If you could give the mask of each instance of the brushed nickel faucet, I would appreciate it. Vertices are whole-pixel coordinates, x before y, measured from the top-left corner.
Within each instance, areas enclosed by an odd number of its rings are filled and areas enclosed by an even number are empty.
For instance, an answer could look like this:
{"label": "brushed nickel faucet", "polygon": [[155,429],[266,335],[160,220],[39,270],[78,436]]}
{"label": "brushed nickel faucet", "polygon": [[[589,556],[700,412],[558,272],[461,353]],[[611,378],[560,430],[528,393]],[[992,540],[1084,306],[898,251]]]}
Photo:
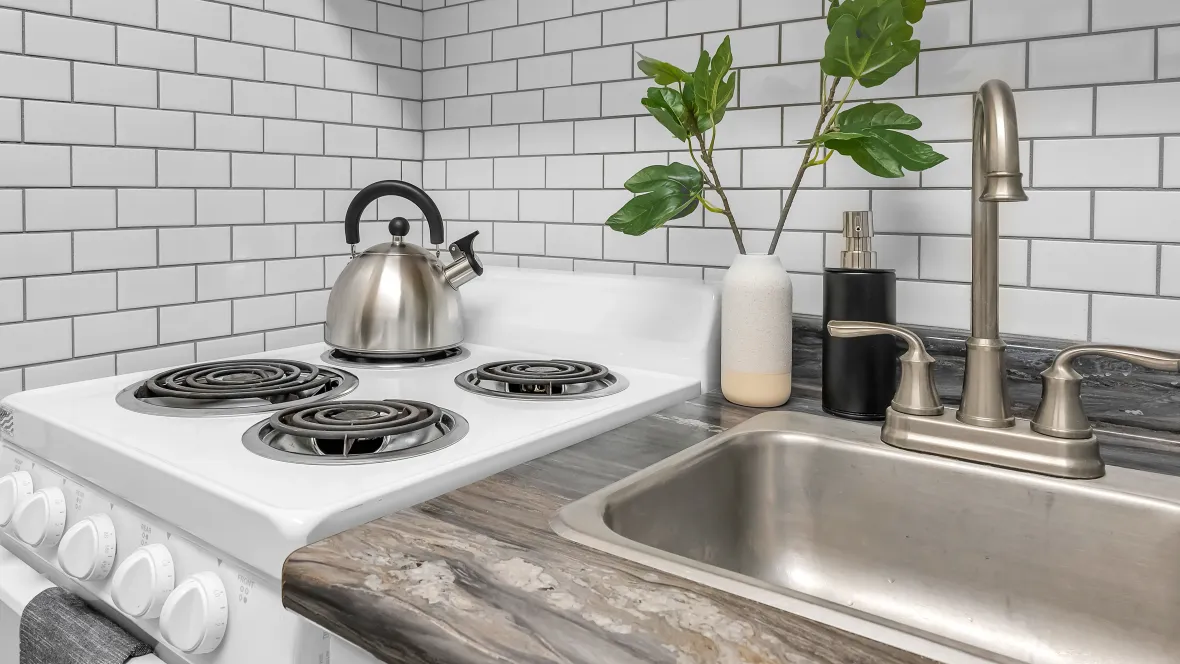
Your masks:
{"label": "brushed nickel faucet", "polygon": [[882,441],[904,449],[1065,478],[1090,479],[1104,476],[1105,470],[1093,430],[1084,414],[1080,394],[1082,376],[1072,368],[1072,361],[1081,355],[1104,355],[1154,369],[1180,372],[1180,354],[1120,346],[1081,344],[1063,350],[1052,365],[1042,373],[1042,401],[1032,421],[1014,418],[1007,386],[1005,344],[1000,335],[998,265],[999,235],[998,203],[1026,201],[1019,161],[1019,140],[1015,103],[1010,87],[1002,81],[991,80],[983,84],[974,96],[972,179],[972,273],[971,334],[968,342],[961,408],[943,408],[934,383],[931,358],[919,336],[908,330],[887,324],[837,320],[828,324],[829,333],[839,338],[890,334],[906,341],[909,348],[901,358],[901,379],[882,430]]}

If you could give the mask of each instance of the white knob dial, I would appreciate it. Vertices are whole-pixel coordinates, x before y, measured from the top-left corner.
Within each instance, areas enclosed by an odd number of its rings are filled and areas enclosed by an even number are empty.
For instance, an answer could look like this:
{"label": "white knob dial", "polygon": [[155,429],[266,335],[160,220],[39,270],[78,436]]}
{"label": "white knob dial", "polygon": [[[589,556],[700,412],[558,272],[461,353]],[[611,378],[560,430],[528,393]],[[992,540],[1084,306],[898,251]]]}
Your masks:
{"label": "white knob dial", "polygon": [[183,581],[168,598],[164,605],[160,619],[160,631],[166,641],[184,653],[195,654],[210,653],[219,646],[224,636],[228,619],[228,598],[222,581],[215,572],[200,572]]}
{"label": "white knob dial", "polygon": [[140,548],[131,554],[116,570],[112,579],[112,598],[117,608],[132,617],[149,619],[158,617],[167,598],[174,588],[175,580],[175,572],[171,554],[163,544],[152,544]]}
{"label": "white knob dial", "polygon": [[62,489],[55,487],[49,487],[36,492],[27,500],[18,506],[13,518],[18,538],[33,547],[56,546],[63,534],[66,520],[66,502]]}
{"label": "white knob dial", "polygon": [[33,481],[31,475],[25,471],[16,471],[0,478],[0,526],[7,526],[11,521],[17,508],[33,494]]}
{"label": "white knob dial", "polygon": [[83,581],[103,579],[111,572],[116,554],[116,535],[113,522],[108,515],[100,513],[90,516],[71,527],[62,538],[58,550],[58,562],[62,569],[72,577]]}

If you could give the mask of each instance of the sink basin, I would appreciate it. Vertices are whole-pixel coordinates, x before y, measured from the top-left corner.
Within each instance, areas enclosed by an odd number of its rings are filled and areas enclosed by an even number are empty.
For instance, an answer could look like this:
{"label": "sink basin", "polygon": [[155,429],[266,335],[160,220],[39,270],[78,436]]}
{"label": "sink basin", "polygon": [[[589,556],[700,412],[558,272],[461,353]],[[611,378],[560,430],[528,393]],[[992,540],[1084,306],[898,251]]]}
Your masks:
{"label": "sink basin", "polygon": [[566,507],[552,522],[563,537],[666,572],[787,610],[945,661],[1176,664],[1180,653],[1180,478],[1114,467],[1099,480],[1062,480],[899,450],[879,442],[879,427],[798,413],[766,413]]}

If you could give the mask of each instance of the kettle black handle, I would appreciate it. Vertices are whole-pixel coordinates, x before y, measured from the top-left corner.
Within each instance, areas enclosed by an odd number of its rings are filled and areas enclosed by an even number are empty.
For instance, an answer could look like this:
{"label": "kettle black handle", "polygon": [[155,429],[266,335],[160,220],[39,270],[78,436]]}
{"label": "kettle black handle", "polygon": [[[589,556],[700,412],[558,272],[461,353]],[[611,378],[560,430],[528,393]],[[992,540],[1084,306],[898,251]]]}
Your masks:
{"label": "kettle black handle", "polygon": [[369,205],[379,198],[387,196],[396,196],[404,198],[415,204],[423,213],[429,228],[430,242],[435,245],[443,244],[445,237],[445,231],[441,214],[437,206],[426,192],[414,185],[403,181],[387,180],[374,183],[364,188],[354,197],[347,210],[345,221],[345,239],[348,244],[355,245],[360,242],[360,218]]}
{"label": "kettle black handle", "polygon": [[453,257],[457,259],[459,253],[467,258],[472,269],[477,276],[482,276],[484,272],[484,267],[474,250],[474,242],[480,231],[476,231],[468,235],[453,242],[449,247],[450,252]]}

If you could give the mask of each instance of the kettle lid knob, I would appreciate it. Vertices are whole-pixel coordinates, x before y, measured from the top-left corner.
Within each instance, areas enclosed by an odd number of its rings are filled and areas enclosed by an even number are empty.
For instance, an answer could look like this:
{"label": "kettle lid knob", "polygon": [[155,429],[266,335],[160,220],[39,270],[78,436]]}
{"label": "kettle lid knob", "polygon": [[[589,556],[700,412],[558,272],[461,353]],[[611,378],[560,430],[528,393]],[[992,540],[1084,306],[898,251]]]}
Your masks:
{"label": "kettle lid knob", "polygon": [[410,233],[411,229],[409,221],[402,217],[397,217],[390,221],[389,226],[389,231],[392,236],[398,238],[404,237]]}

